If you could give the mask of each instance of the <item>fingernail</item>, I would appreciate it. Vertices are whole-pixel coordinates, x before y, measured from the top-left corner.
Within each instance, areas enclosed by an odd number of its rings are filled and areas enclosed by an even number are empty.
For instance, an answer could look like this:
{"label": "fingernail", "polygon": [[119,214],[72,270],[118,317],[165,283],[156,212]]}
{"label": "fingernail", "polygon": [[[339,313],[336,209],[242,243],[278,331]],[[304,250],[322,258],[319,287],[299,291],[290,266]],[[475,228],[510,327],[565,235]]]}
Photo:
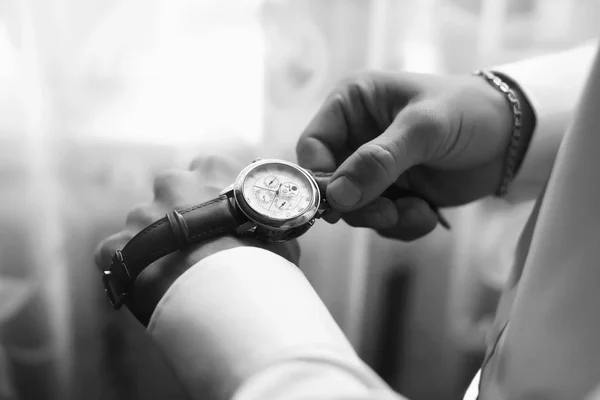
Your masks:
{"label": "fingernail", "polygon": [[329,201],[343,207],[351,207],[359,203],[362,198],[362,193],[358,187],[349,179],[345,176],[341,176],[329,184],[327,188],[327,197]]}

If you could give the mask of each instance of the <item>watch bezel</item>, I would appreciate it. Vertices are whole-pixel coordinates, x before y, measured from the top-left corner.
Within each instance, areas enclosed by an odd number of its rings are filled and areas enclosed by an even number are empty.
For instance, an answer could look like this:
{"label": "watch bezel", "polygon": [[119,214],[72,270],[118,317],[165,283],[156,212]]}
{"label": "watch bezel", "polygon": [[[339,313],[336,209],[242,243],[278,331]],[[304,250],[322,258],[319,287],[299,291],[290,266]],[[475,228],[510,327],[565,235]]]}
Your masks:
{"label": "watch bezel", "polygon": [[[304,169],[296,164],[284,160],[276,159],[262,159],[254,162],[246,167],[240,172],[233,185],[233,195],[237,205],[242,212],[251,220],[259,226],[269,229],[283,231],[295,228],[307,224],[314,219],[318,212],[321,200],[319,190],[315,179]],[[275,219],[254,210],[247,202],[243,193],[243,188],[246,177],[254,170],[267,164],[280,164],[295,169],[305,177],[308,181],[312,191],[311,202],[304,212],[298,216],[287,219]]]}

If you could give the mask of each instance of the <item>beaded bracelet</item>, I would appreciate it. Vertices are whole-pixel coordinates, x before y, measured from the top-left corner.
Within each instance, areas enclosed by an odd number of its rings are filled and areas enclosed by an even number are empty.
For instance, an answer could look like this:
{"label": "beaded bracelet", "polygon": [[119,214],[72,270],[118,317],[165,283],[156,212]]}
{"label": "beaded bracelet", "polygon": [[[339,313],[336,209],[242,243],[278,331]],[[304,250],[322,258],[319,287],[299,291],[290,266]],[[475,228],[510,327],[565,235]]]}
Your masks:
{"label": "beaded bracelet", "polygon": [[473,74],[483,77],[487,82],[502,93],[508,101],[513,117],[512,131],[503,170],[503,176],[500,185],[494,194],[499,197],[505,195],[510,184],[516,174],[519,163],[519,148],[522,137],[521,133],[522,121],[522,110],[520,102],[514,90],[498,76],[491,72],[483,70],[476,70]]}

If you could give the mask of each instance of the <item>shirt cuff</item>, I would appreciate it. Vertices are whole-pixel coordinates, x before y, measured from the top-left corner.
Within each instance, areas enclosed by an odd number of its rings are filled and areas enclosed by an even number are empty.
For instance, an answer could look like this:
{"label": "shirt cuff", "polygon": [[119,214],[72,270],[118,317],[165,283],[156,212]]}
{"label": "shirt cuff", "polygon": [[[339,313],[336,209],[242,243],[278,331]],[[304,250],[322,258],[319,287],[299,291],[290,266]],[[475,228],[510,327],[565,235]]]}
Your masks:
{"label": "shirt cuff", "polygon": [[306,351],[332,355],[355,364],[361,362],[346,338],[301,271],[293,264],[278,255],[259,248],[241,247],[219,252],[203,259],[183,274],[169,289],[156,308],[147,330],[162,350],[190,395],[194,398],[211,399],[229,399],[242,384],[263,369],[282,359],[289,359],[289,354],[301,354]]}
{"label": "shirt cuff", "polygon": [[538,196],[551,171],[559,147],[580,97],[597,49],[597,42],[593,41],[571,50],[534,58],[511,64],[492,68],[493,71],[506,75],[518,85],[530,103],[536,115],[536,126],[526,154],[518,173],[509,188],[506,198],[511,201],[519,201],[531,199]]}
{"label": "shirt cuff", "polygon": [[242,386],[235,395],[234,400],[251,400],[258,399],[281,400],[347,400],[351,399],[396,400],[407,400],[393,391],[384,381],[365,365],[354,365],[346,360],[316,353],[307,352],[287,361],[284,360],[268,368],[256,375]]}

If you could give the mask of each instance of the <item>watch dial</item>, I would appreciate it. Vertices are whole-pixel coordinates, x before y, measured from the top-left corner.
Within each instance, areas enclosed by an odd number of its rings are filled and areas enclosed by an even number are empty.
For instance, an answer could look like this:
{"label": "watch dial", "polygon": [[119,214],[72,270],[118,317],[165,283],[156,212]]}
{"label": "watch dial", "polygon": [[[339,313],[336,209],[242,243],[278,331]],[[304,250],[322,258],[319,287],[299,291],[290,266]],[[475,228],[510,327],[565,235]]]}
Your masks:
{"label": "watch dial", "polygon": [[249,172],[243,183],[243,195],[248,205],[257,212],[268,217],[280,220],[291,219],[303,214],[311,204],[314,194],[309,180],[302,172],[291,166],[279,163],[269,163],[258,166]]}

